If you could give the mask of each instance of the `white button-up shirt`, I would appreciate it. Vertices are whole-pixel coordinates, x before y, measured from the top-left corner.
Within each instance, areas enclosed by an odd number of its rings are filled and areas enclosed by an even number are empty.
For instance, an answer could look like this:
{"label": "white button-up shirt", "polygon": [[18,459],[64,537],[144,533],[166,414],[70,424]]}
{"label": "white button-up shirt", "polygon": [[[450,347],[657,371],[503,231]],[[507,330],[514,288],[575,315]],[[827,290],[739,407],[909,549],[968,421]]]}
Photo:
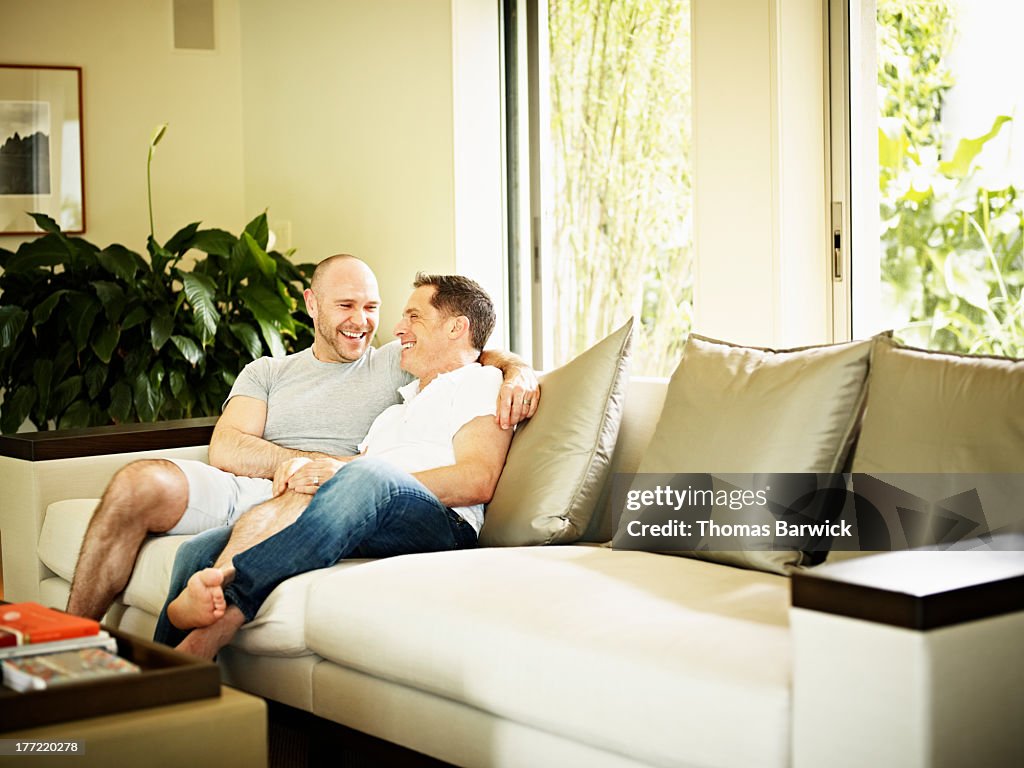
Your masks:
{"label": "white button-up shirt", "polygon": [[[495,415],[497,398],[503,379],[499,369],[472,363],[450,372],[440,374],[421,391],[418,379],[398,389],[405,402],[390,407],[378,416],[371,426],[360,448],[366,455],[382,459],[407,472],[413,473],[455,464],[453,441],[455,434],[466,424],[478,416]],[[453,508],[479,532],[483,521],[483,503],[469,507]]]}

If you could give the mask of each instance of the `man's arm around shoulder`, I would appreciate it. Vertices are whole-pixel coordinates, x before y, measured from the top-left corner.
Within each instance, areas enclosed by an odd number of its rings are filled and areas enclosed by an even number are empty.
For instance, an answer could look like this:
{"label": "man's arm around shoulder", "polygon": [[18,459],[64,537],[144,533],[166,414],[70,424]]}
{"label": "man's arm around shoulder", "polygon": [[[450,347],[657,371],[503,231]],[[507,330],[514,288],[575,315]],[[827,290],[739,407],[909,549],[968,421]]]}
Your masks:
{"label": "man's arm around shoulder", "polygon": [[532,417],[536,412],[540,396],[540,385],[535,371],[524,359],[510,352],[488,349],[480,353],[479,361],[482,365],[495,367],[502,371],[504,381],[498,396],[496,420],[502,429],[510,429],[521,421]]}

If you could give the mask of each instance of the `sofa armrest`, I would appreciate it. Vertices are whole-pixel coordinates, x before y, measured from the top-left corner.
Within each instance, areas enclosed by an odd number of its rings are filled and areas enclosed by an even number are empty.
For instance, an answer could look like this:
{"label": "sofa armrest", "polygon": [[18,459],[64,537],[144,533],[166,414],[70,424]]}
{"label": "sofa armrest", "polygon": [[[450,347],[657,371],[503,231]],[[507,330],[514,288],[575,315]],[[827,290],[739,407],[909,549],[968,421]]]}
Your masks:
{"label": "sofa armrest", "polygon": [[837,766],[882,765],[921,766],[972,764],[983,765],[1024,764],[1024,741],[1017,723],[1024,708],[1024,668],[1021,664],[1020,638],[1024,636],[1024,536],[1010,534],[996,543],[1003,551],[907,551],[868,556],[794,575],[790,616],[793,647],[793,766],[819,765],[823,753]]}
{"label": "sofa armrest", "polygon": [[37,557],[38,540],[47,507],[55,501],[73,498],[100,498],[114,472],[132,461],[149,458],[185,458],[207,460],[207,448],[216,418],[196,419],[73,430],[61,430],[0,436],[0,549],[0,561],[3,571],[3,597],[10,601],[39,600],[39,582],[51,574]]}

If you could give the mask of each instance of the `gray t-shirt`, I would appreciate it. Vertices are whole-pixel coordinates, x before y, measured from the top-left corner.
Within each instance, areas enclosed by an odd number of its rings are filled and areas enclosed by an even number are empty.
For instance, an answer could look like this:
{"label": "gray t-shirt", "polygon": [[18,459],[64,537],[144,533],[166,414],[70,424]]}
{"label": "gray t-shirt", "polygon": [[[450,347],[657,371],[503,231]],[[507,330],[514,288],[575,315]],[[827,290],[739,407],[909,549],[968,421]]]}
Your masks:
{"label": "gray t-shirt", "polygon": [[281,446],[298,450],[323,452],[333,455],[354,455],[375,418],[387,408],[401,401],[397,390],[413,379],[400,368],[400,345],[396,340],[379,348],[371,348],[357,361],[350,363],[327,363],[316,360],[310,348],[282,358],[263,357],[248,364],[239,375],[224,405],[236,396],[252,397],[267,402],[267,420],[262,437]]}

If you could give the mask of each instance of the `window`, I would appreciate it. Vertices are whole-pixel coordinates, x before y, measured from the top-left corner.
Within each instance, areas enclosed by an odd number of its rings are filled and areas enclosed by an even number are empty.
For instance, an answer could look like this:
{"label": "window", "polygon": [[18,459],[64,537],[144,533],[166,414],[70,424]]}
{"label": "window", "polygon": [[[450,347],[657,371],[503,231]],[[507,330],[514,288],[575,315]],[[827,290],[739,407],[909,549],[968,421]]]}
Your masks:
{"label": "window", "polygon": [[634,374],[667,376],[674,369],[692,320],[693,303],[690,144],[690,12],[688,0],[509,0],[505,6],[506,108],[511,306],[511,345],[546,369],[566,363],[633,315],[639,322],[634,342]]}
{"label": "window", "polygon": [[1024,7],[1014,0],[852,0],[849,16],[851,191],[853,240],[852,319],[854,336],[864,336],[886,327],[894,329],[898,338],[916,346],[973,353],[1024,355],[1024,249],[1024,91],[1019,87],[1016,32],[1024,23]]}

